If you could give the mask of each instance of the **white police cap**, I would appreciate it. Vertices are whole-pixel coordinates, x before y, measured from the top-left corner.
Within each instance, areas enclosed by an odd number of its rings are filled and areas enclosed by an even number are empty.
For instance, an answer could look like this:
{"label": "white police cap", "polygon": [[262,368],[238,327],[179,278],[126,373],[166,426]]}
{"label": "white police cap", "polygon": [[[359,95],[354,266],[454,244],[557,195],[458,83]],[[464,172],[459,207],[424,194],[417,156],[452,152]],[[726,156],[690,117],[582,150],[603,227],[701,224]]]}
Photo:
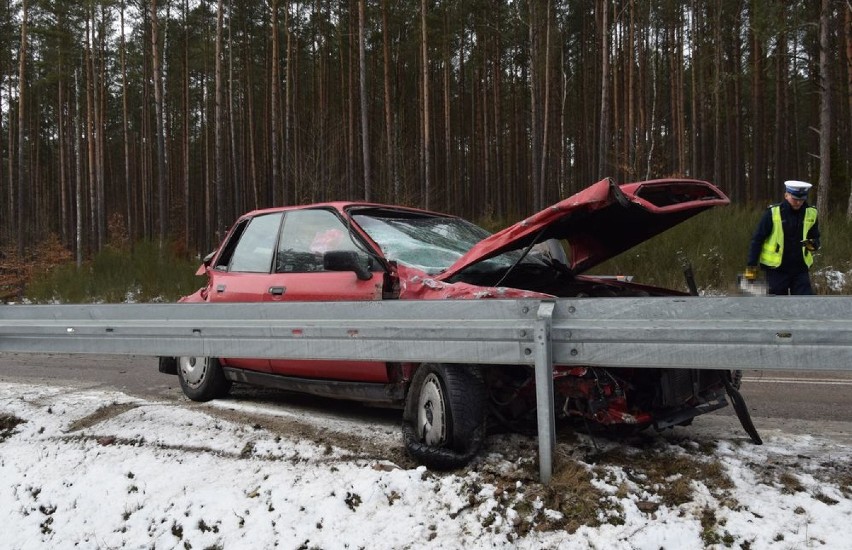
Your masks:
{"label": "white police cap", "polygon": [[792,195],[793,197],[802,199],[807,197],[808,193],[812,186],[812,184],[806,182],[794,180],[789,180],[784,182],[786,192]]}

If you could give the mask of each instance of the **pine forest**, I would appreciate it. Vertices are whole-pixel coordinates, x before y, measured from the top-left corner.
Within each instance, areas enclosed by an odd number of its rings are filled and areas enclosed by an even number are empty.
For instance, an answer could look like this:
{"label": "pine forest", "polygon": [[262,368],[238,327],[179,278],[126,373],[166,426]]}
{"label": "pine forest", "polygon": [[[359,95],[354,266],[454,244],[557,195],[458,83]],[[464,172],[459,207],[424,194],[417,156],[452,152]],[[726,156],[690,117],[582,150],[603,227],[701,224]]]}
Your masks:
{"label": "pine forest", "polygon": [[415,206],[480,219],[515,221],[608,176],[621,183],[665,177],[687,177],[712,181],[740,205],[763,205],[780,198],[784,179],[814,182],[813,200],[822,211],[852,217],[852,4],[847,0],[268,0],[254,3],[235,0],[4,0],[0,8],[0,242],[19,254],[52,236],[79,261],[92,256],[116,238],[176,243],[189,254],[209,253],[238,215],[255,208],[337,200],[358,200]]}

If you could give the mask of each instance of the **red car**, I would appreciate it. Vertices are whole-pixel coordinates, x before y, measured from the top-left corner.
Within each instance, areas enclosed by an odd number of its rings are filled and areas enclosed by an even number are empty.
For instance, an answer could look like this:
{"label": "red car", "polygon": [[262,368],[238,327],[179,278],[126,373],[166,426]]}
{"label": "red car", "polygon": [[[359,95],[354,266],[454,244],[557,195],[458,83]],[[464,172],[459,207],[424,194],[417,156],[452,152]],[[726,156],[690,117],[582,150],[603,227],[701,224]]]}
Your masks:
{"label": "red car", "polygon": [[[619,185],[606,179],[494,235],[459,217],[404,207],[352,202],[339,202],[257,210],[240,217],[217,250],[206,258],[198,273],[207,276],[207,285],[181,302],[240,302],[467,299],[542,297],[674,296],[685,293],[611,278],[581,275],[586,270],[711,207],[729,204],[729,199],[714,185],[698,180],[669,179]],[[527,366],[478,366],[465,365],[183,357],[161,359],[160,371],[176,374],[187,397],[200,401],[226,396],[233,381],[341,398],[391,403],[402,408],[405,449],[417,460],[433,468],[454,468],[466,464],[479,450],[489,425],[514,426],[535,416],[534,370]],[[556,410],[561,417],[580,421],[582,426],[609,429],[665,428],[690,423],[694,416],[726,406],[726,388],[738,396],[727,372],[665,369],[572,368],[555,366]]]}

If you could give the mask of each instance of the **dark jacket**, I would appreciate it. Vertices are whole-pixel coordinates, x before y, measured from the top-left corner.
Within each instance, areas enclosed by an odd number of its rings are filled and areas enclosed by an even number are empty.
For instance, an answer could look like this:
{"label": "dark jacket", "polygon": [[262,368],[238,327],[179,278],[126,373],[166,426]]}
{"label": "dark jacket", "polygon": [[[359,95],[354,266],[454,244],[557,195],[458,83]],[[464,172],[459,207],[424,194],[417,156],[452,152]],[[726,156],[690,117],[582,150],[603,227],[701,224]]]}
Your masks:
{"label": "dark jacket", "polygon": [[[808,268],[804,261],[801,244],[805,212],[808,205],[806,201],[798,211],[792,209],[787,200],[780,202],[780,210],[784,240],[784,249],[781,264],[777,269],[784,272],[793,273],[806,272]],[[773,229],[771,209],[775,204],[766,209],[752,237],[746,265],[757,267],[763,244],[771,234]],[[820,245],[819,219],[808,232],[807,238],[812,239],[817,249]],[[771,269],[766,266],[761,266],[766,269]]]}

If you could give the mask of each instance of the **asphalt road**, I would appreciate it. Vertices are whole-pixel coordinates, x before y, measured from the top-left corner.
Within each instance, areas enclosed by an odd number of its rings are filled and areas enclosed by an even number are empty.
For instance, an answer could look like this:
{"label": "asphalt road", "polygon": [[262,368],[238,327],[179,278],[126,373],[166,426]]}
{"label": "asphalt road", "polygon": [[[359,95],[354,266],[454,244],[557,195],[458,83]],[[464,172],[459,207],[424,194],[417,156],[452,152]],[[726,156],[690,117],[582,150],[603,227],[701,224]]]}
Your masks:
{"label": "asphalt road", "polygon": [[[757,428],[761,433],[774,431],[828,436],[852,445],[852,371],[746,371],[741,388]],[[118,390],[142,398],[165,401],[185,401],[176,376],[158,373],[156,359],[152,357],[0,353],[0,383],[17,382]],[[357,408],[367,421],[398,422],[398,412],[356,407],[351,403],[249,388],[235,389],[235,398],[259,404],[307,409],[317,408],[325,414],[333,414],[336,410],[350,418]],[[722,410],[701,417],[688,427],[675,429],[719,434],[720,432],[743,433],[730,406]]]}

